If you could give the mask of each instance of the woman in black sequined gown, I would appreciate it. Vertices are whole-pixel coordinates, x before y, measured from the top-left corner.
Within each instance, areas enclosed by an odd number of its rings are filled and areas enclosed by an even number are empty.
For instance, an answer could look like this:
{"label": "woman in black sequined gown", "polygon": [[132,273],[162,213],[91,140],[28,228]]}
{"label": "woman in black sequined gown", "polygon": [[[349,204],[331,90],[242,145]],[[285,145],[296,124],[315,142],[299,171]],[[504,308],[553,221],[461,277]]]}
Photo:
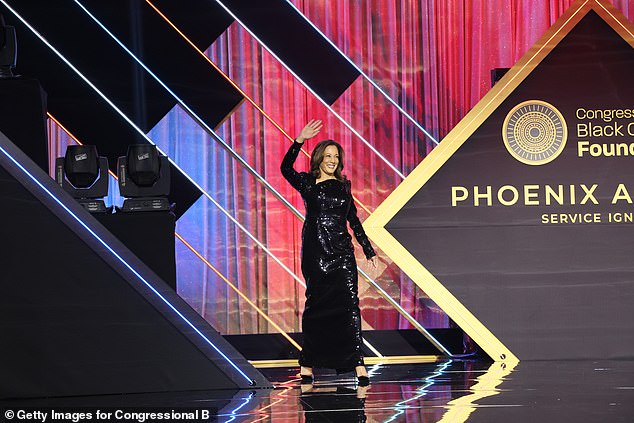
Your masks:
{"label": "woman in black sequined gown", "polygon": [[284,157],[281,167],[282,174],[302,196],[306,209],[306,218],[302,232],[302,271],[307,285],[305,309],[302,318],[304,341],[299,361],[303,378],[312,376],[312,369],[316,367],[333,368],[339,372],[354,371],[361,382],[368,379],[361,351],[361,321],[357,287],[358,279],[352,239],[347,228],[348,222],[367,259],[376,267],[376,255],[357,216],[351,193],[351,184],[341,173],[343,166],[343,151],[340,145],[331,140],[322,141],[315,147],[311,156],[311,172],[296,172],[293,165],[304,141],[316,135],[322,127],[321,121],[311,120],[303,129]]}

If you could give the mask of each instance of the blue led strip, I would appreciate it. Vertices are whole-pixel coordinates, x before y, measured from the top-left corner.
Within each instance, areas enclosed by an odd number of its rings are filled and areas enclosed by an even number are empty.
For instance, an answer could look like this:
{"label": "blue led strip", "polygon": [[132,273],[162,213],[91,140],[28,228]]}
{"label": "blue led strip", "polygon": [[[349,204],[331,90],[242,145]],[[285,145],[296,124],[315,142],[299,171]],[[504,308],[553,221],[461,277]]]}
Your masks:
{"label": "blue led strip", "polygon": [[[154,73],[104,25],[85,7],[78,0],[74,0],[77,5],[97,24],[131,57],[169,93],[204,129],[214,136],[224,147],[232,152],[232,156],[236,158],[239,162],[249,169],[251,173],[267,187],[284,204],[297,216],[304,221],[304,216],[290,203],[280,194],[254,169],[225,142],[174,92]],[[424,328],[397,302],[361,269],[356,267],[362,274],[378,291],[382,293],[385,299],[402,314],[409,316],[408,321],[439,349],[447,355],[452,354]],[[260,246],[285,269],[304,287],[307,286],[295,274],[278,260],[276,256],[260,243],[252,237],[256,243]],[[365,340],[363,341],[377,356],[383,356]],[[238,222],[232,219],[239,227],[244,228]],[[212,200],[220,209],[225,210],[213,200]],[[245,227],[243,230],[248,233]]]}
{"label": "blue led strip", "polygon": [[375,88],[409,120],[429,138],[437,145],[439,142],[421,125],[398,104],[377,84],[358,66],[314,24],[289,0],[286,0],[289,5],[310,25],[336,50]]}
{"label": "blue led strip", "polygon": [[369,142],[329,105],[284,62],[264,43],[227,7],[219,0],[215,1],[237,22],[270,54],[310,92],[316,98],[345,126],[353,133],[373,152],[397,174],[401,179],[405,179],[405,175],[399,170],[373,146]]}
{"label": "blue led strip", "polygon": [[254,381],[248,376],[216,346],[191,322],[163,296],[144,278],[128,263],[111,247],[88,226],[39,181],[0,145],[0,151],[52,199],[104,247],[120,262],[151,290],[155,294],[209,345],[239,373],[250,385]]}

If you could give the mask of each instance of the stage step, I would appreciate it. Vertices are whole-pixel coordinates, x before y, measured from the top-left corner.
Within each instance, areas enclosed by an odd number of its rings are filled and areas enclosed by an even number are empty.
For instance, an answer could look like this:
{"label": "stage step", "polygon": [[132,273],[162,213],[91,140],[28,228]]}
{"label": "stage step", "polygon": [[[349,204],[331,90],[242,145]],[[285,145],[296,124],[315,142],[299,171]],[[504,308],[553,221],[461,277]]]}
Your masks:
{"label": "stage step", "polygon": [[[379,351],[383,356],[431,356],[442,355],[418,330],[379,330],[363,331],[363,337]],[[252,361],[275,360],[290,360],[297,359],[299,351],[288,342],[281,334],[275,333],[268,334],[224,335],[224,338],[246,358]],[[430,333],[453,354],[465,354],[463,343],[463,333],[462,329],[447,328],[445,329],[429,329]],[[301,345],[302,333],[289,333],[289,336]],[[369,357],[377,356],[363,344],[363,355]]]}

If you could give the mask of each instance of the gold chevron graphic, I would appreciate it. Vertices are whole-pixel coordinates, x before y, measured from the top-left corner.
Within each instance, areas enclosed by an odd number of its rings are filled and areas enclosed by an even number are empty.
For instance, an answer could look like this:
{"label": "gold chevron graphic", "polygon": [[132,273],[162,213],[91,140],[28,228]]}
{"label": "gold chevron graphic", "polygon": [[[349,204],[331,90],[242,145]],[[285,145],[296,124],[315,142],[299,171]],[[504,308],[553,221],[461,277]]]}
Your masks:
{"label": "gold chevron graphic", "polygon": [[483,98],[443,140],[407,177],[372,214],[364,223],[364,227],[369,237],[374,242],[493,359],[497,361],[504,361],[509,365],[518,362],[519,358],[508,348],[463,305],[447,290],[439,280],[386,230],[385,226],[471,136],[476,130],[549,54],[572,29],[592,10],[596,13],[634,49],[634,26],[607,0],[579,0],[573,4],[559,19],[493,88]]}

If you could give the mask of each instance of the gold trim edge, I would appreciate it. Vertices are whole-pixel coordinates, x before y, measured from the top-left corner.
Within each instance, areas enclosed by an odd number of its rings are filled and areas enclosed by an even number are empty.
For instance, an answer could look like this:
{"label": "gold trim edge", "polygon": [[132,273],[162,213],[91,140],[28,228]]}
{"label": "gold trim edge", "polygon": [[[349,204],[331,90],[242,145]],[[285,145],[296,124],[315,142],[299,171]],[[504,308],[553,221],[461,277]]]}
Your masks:
{"label": "gold trim edge", "polygon": [[[414,356],[396,356],[374,357],[365,357],[364,360],[365,364],[369,365],[380,364],[401,364],[430,363],[448,359],[446,356],[432,355],[416,355]],[[287,359],[283,360],[251,360],[248,362],[257,368],[268,368],[291,367],[299,367],[298,359]]]}

